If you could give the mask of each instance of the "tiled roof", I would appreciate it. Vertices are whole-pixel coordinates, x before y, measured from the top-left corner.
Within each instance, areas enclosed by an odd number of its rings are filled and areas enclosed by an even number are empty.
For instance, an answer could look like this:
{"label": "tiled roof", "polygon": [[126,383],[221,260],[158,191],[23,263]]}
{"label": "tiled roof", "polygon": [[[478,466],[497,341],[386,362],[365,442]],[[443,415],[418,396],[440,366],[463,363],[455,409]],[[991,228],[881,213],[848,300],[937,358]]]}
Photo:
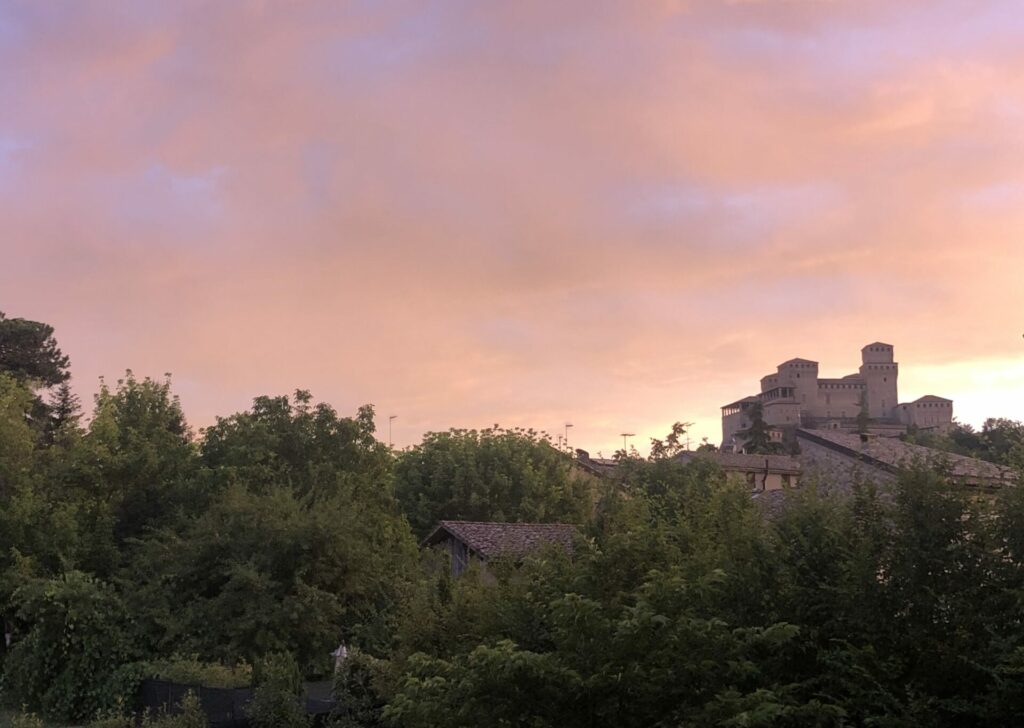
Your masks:
{"label": "tiled roof", "polygon": [[931,402],[936,401],[947,402],[951,402],[952,400],[944,398],[934,395],[925,395],[909,403],[912,404],[922,402]]}
{"label": "tiled roof", "polygon": [[423,542],[424,547],[444,541],[449,534],[462,541],[481,558],[485,559],[506,556],[520,558],[549,544],[554,544],[571,553],[573,549],[573,541],[577,531],[573,525],[556,523],[517,523],[453,521],[443,520]]}
{"label": "tiled roof", "polygon": [[800,429],[797,437],[806,438],[870,465],[892,471],[912,465],[917,462],[944,466],[949,476],[972,485],[996,486],[1016,481],[1016,474],[1012,469],[981,460],[904,442],[898,439],[889,437],[868,437],[864,443],[860,435],[828,430],[806,430]]}
{"label": "tiled roof", "polygon": [[741,399],[726,405],[722,406],[723,409],[727,407],[731,407],[737,405],[748,402],[755,402],[760,401],[759,397],[753,395],[749,395]]}
{"label": "tiled roof", "polygon": [[818,364],[818,362],[797,357],[786,361],[779,365],[780,367],[789,364],[797,363],[804,364]]}
{"label": "tiled roof", "polygon": [[615,473],[618,467],[618,461],[607,458],[592,458],[587,451],[580,449],[576,449],[576,455],[575,464],[579,467],[592,474],[603,477]]}
{"label": "tiled roof", "polygon": [[801,466],[798,459],[787,455],[769,454],[756,454],[734,453],[718,451],[705,451],[701,452],[681,452],[677,457],[680,461],[687,462],[702,459],[714,462],[727,471],[740,471],[744,472],[763,471],[767,467],[768,471],[773,473],[800,474]]}

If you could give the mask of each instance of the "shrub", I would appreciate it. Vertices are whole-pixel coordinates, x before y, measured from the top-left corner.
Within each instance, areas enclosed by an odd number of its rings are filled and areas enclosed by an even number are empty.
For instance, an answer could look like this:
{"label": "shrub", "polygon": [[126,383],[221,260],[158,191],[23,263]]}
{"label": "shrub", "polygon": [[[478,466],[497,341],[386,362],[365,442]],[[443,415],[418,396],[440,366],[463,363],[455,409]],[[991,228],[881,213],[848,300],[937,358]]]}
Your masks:
{"label": "shrub", "polygon": [[98,717],[88,723],[88,728],[134,728],[134,722],[130,717],[122,715],[110,714]]}
{"label": "shrub", "polygon": [[201,706],[200,699],[191,691],[186,694],[179,705],[181,712],[175,714],[163,713],[156,716],[145,716],[142,722],[142,728],[208,728],[209,722]]}
{"label": "shrub", "polygon": [[10,728],[44,728],[44,722],[36,713],[29,712],[23,707],[21,712],[12,718],[10,724]]}
{"label": "shrub", "polygon": [[11,647],[4,664],[3,688],[9,696],[49,715],[64,719],[81,719],[113,704],[123,688],[119,675],[120,667],[129,662],[130,646],[126,635],[130,633],[129,623],[122,600],[110,585],[81,572],[72,571],[55,578],[32,580],[17,590],[13,596],[18,620],[29,627],[27,633]]}
{"label": "shrub", "polygon": [[201,662],[196,655],[186,657],[176,657],[166,660],[149,662],[147,673],[153,677],[181,684],[220,688],[236,688],[251,687],[253,678],[251,665],[243,661],[234,666],[227,666],[219,663]]}
{"label": "shrub", "polygon": [[258,662],[254,671],[255,692],[249,707],[249,714],[252,724],[257,728],[306,728],[311,725],[311,719],[307,716],[302,699],[302,680],[297,664],[292,656],[286,653],[271,654]]}
{"label": "shrub", "polygon": [[334,680],[334,696],[338,702],[337,708],[332,713],[330,724],[333,728],[377,728],[382,725],[382,713],[386,700],[382,693],[382,685],[387,679],[388,662],[364,653],[357,649],[352,649],[348,656],[340,666]]}

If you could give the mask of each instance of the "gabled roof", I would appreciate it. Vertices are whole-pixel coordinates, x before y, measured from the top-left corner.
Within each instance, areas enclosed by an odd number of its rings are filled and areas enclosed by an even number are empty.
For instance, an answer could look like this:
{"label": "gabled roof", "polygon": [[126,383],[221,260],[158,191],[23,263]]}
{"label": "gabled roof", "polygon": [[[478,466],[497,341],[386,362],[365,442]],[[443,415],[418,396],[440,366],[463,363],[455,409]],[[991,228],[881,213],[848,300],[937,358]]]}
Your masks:
{"label": "gabled roof", "polygon": [[429,546],[442,542],[451,536],[465,543],[476,555],[485,560],[502,556],[520,558],[549,544],[559,546],[569,553],[573,552],[573,541],[577,531],[573,525],[557,523],[520,523],[453,521],[443,520],[420,545]]}
{"label": "gabled roof", "polygon": [[781,367],[790,364],[798,363],[803,364],[818,364],[818,362],[801,358],[794,358],[784,362],[779,365]]}
{"label": "gabled roof", "polygon": [[893,348],[894,345],[877,341],[866,345],[862,347],[862,351],[863,351],[872,347],[884,347]]}
{"label": "gabled roof", "polygon": [[592,458],[587,451],[577,448],[576,451],[577,456],[574,462],[576,466],[593,475],[603,477],[615,473],[618,468],[618,461],[614,459],[604,458]]}
{"label": "gabled roof", "polygon": [[789,455],[771,454],[757,454],[735,453],[719,451],[703,451],[701,452],[682,452],[676,458],[683,462],[690,462],[698,460],[704,460],[715,463],[728,472],[762,472],[766,470],[770,473],[791,474],[800,474],[801,466],[798,459]]}

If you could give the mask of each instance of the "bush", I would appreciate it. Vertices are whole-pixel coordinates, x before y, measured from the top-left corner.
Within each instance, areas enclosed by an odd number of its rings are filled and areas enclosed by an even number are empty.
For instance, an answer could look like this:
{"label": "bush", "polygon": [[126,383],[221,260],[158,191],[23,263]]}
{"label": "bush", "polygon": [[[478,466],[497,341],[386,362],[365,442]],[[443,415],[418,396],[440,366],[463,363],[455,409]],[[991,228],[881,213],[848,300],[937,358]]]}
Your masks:
{"label": "bush", "polygon": [[26,711],[24,707],[20,713],[12,717],[10,724],[10,728],[44,728],[44,723],[42,719],[34,713]]}
{"label": "bush", "polygon": [[306,728],[312,724],[302,700],[302,678],[294,658],[286,652],[267,656],[257,664],[254,673],[256,687],[253,699],[249,707],[249,714],[252,724],[257,728]]}
{"label": "bush", "polygon": [[208,728],[209,722],[201,706],[200,699],[191,691],[186,694],[179,705],[181,712],[175,714],[163,713],[156,716],[145,716],[142,722],[143,728]]}
{"label": "bush", "polygon": [[113,705],[124,689],[120,669],[130,661],[129,623],[122,600],[109,584],[78,571],[72,571],[52,579],[30,581],[15,592],[13,599],[18,620],[29,627],[27,633],[13,645],[4,664],[3,687],[8,696],[48,715],[63,719],[81,719]]}
{"label": "bush", "polygon": [[98,717],[88,723],[88,728],[134,728],[134,721],[130,717],[113,713],[109,714],[103,714],[102,717]]}
{"label": "bush", "polygon": [[234,666],[227,666],[219,663],[201,662],[195,654],[189,657],[176,657],[166,660],[156,661],[148,663],[147,673],[153,677],[181,684],[220,688],[242,688],[252,686],[252,666],[243,661]]}
{"label": "bush", "polygon": [[[139,725],[143,728],[208,728],[209,722],[198,698],[193,692],[189,691],[178,705],[179,711],[174,713],[162,712],[156,715],[144,714]],[[130,716],[114,711],[109,711],[89,723],[87,728],[134,728],[137,721]]]}
{"label": "bush", "polygon": [[333,728],[377,728],[382,725],[382,713],[386,700],[382,693],[382,685],[386,680],[389,663],[353,648],[339,668],[334,681],[334,696],[338,702],[337,708],[332,713],[330,724]]}

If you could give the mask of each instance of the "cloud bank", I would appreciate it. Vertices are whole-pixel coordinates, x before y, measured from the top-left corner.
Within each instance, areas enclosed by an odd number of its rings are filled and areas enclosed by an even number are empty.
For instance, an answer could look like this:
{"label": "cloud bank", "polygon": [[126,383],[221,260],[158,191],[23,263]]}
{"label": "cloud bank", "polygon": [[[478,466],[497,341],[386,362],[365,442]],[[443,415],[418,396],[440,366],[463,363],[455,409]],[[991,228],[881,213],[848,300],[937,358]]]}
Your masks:
{"label": "cloud bank", "polygon": [[984,415],[1024,416],[1024,354],[1024,16],[1011,0],[686,2],[311,2],[297,3],[4,3],[0,18],[0,309],[55,324],[81,392],[131,366],[139,374],[171,373],[194,425],[243,408],[253,396],[303,387],[345,411],[373,401],[382,417],[395,413],[395,444],[415,443],[423,431],[453,426],[526,425],[557,432],[572,421],[572,443],[607,452],[621,445],[620,431],[659,436],[676,420],[695,422],[694,435],[718,440],[718,407],[756,388],[758,378],[792,355],[820,360],[824,373],[852,371],[862,344],[881,339],[895,344],[903,393],[952,396],[962,419],[977,423]]}

